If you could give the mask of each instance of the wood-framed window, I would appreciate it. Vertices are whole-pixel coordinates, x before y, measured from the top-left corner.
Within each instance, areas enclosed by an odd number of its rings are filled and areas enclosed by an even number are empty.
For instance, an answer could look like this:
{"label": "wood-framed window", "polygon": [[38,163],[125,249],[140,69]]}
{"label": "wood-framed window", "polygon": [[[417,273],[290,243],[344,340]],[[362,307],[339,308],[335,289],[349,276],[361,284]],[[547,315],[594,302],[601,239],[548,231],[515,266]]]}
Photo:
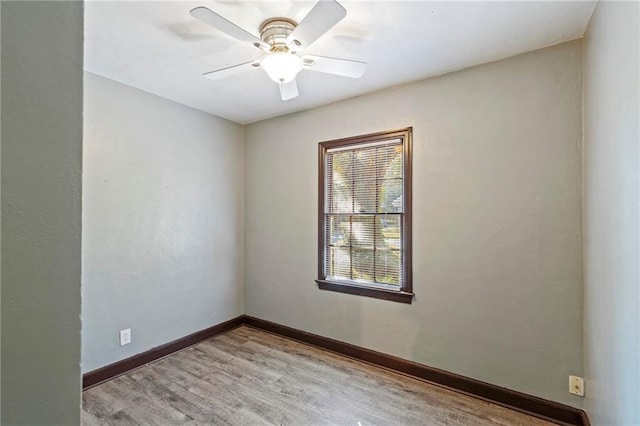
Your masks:
{"label": "wood-framed window", "polygon": [[318,285],[320,289],[342,292],[408,303],[412,302],[411,226],[412,128],[397,130],[347,138],[319,143],[318,254]]}

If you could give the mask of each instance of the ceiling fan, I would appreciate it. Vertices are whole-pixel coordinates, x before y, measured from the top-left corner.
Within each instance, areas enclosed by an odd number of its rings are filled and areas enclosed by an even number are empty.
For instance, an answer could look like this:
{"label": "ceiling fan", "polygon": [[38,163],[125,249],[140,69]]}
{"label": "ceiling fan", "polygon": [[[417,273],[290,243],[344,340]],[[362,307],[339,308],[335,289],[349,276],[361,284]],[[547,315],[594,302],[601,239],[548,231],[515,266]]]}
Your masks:
{"label": "ceiling fan", "polygon": [[205,7],[196,7],[190,11],[192,16],[241,41],[252,45],[265,52],[259,59],[208,72],[202,76],[212,79],[222,78],[252,69],[262,68],[271,79],[279,84],[282,101],[296,98],[299,93],[295,78],[298,73],[304,69],[354,78],[362,77],[366,69],[366,62],[305,54],[300,54],[326,32],[346,16],[346,10],[336,0],[319,0],[299,24],[292,19],[281,17],[268,18],[259,27],[260,39],[220,15]]}

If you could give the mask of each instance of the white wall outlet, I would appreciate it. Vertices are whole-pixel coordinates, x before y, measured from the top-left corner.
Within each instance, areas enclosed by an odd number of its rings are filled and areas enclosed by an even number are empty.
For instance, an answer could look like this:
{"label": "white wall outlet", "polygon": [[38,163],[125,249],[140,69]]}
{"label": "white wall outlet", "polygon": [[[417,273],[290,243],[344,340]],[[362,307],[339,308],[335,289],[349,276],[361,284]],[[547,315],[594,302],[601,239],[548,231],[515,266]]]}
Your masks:
{"label": "white wall outlet", "polygon": [[569,376],[569,392],[572,394],[579,396],[584,396],[584,382],[583,378],[575,376]]}
{"label": "white wall outlet", "polygon": [[120,346],[123,346],[128,344],[131,343],[131,329],[129,328],[127,329],[121,330],[119,333],[120,342]]}

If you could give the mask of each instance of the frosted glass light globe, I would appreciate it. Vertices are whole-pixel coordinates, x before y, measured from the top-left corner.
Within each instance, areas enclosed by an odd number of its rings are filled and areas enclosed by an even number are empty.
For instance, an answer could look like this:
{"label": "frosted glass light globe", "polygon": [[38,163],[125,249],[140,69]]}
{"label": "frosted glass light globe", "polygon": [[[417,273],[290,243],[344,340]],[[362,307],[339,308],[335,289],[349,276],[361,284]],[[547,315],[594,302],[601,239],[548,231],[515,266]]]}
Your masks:
{"label": "frosted glass light globe", "polygon": [[302,59],[296,55],[284,52],[275,52],[266,54],[261,60],[260,64],[270,78],[277,83],[287,83],[291,81],[296,77],[297,73],[301,71],[302,67]]}

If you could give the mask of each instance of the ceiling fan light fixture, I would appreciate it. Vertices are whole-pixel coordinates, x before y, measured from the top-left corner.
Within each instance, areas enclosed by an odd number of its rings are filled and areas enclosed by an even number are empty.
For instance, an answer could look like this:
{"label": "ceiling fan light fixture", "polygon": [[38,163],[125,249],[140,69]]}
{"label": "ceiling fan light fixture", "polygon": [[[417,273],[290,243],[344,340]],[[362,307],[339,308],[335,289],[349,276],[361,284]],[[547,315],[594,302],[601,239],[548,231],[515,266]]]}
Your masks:
{"label": "ceiling fan light fixture", "polygon": [[261,59],[260,64],[270,78],[277,83],[290,83],[303,68],[303,62],[301,57],[287,52],[273,52],[267,54]]}

